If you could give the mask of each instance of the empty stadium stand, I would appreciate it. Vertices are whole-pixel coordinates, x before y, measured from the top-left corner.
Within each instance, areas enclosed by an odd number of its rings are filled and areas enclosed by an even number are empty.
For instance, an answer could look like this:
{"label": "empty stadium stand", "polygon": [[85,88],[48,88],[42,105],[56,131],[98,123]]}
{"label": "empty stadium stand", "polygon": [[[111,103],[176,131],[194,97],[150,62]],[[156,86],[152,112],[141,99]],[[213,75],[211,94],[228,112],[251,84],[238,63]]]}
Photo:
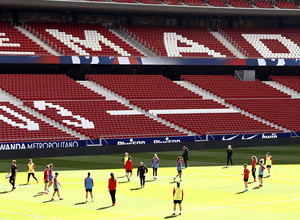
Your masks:
{"label": "empty stadium stand", "polygon": [[27,23],[25,26],[27,29],[57,50],[64,55],[101,56],[145,56],[135,48],[123,40],[110,30],[102,25],[94,24],[83,24],[61,23]]}
{"label": "empty stadium stand", "polygon": [[0,21],[0,55],[22,55],[24,56],[29,55],[33,56],[34,55],[52,55],[49,53],[29,38],[23,34],[14,27],[8,22],[2,21]]}
{"label": "empty stadium stand", "polygon": [[[294,131],[300,131],[300,125],[299,127],[300,118],[299,113],[300,99],[293,99],[288,95],[269,86],[257,80],[252,82],[243,82],[233,77],[235,76],[200,76],[184,75],[182,78],[215,95],[224,99],[224,101],[240,109],[269,122]],[[287,86],[291,86],[299,84],[299,77],[283,76],[273,76],[270,78]]]}
{"label": "empty stadium stand", "polygon": [[[53,108],[48,108],[44,109],[39,107],[39,102],[25,102],[25,104],[54,120],[92,139],[107,138],[151,137],[164,136],[180,136],[184,134],[178,131],[140,114],[132,115],[112,115],[107,112],[110,111],[126,111],[133,110],[115,101],[85,101],[81,100],[79,101],[51,101],[52,104],[68,110],[73,113],[72,115],[63,117],[57,113],[57,109]],[[74,123],[74,116],[81,116],[84,120],[88,120],[89,124],[85,128]],[[73,123],[69,123],[69,121],[73,121]]]}
{"label": "empty stadium stand", "polygon": [[173,27],[151,26],[123,26],[123,30],[128,34],[133,37],[138,41],[146,46],[154,52],[163,57],[235,57],[232,53],[205,28],[185,27]]}
{"label": "empty stadium stand", "polygon": [[296,5],[289,1],[275,1],[276,6],[283,9],[298,9],[298,7]]}
{"label": "empty stadium stand", "polygon": [[251,8],[251,4],[250,6],[246,1],[242,0],[228,0],[228,3],[234,7],[241,8]]}
{"label": "empty stadium stand", "polygon": [[13,74],[15,75],[7,74],[0,74],[0,88],[10,94],[21,100],[86,100],[103,100],[105,98],[91,91],[87,90],[84,86],[80,85],[73,80],[68,77],[64,75],[46,74]]}
{"label": "empty stadium stand", "polygon": [[128,100],[132,104],[171,123],[200,135],[213,134],[269,132],[279,132],[279,130],[270,126],[257,121],[216,102],[212,100],[203,100],[201,96],[197,95],[186,89],[159,75],[142,75],[138,76],[130,75],[87,75],[87,78],[93,81]]}
{"label": "empty stadium stand", "polygon": [[124,3],[138,3],[134,0],[114,0],[115,2]]}
{"label": "empty stadium stand", "polygon": [[266,0],[254,0],[253,3],[254,5],[260,8],[273,8],[273,6]]}
{"label": "empty stadium stand", "polygon": [[[231,7],[242,8],[252,8],[252,5],[257,7],[260,8],[274,8],[272,4],[276,5],[276,6],[278,10],[283,9],[298,9],[298,7],[292,2],[284,0],[280,1],[276,1],[271,4],[266,0],[254,0],[253,2],[249,1],[241,0],[230,0],[226,1],[218,0],[209,0],[205,1],[197,0],[160,0],[162,1],[156,0],[111,0],[112,2],[123,3],[131,3],[136,4],[140,3],[147,4],[157,4],[178,5],[199,6],[208,6],[204,3],[206,3],[211,6],[216,7],[228,7],[226,3],[228,3]],[[86,0],[84,1],[105,2],[109,2],[111,1],[105,0]]]}
{"label": "empty stadium stand", "polygon": [[298,76],[270,76],[270,79],[279,83],[292,89],[293,90],[298,92],[299,94],[300,92],[300,77]]}
{"label": "empty stadium stand", "polygon": [[123,97],[129,100],[136,99],[183,99],[181,98],[189,99],[202,98],[198,95],[197,95],[182,87],[177,86],[170,80],[160,75],[108,75],[104,74],[102,75],[87,75],[86,77],[91,80],[110,90]]}
{"label": "empty stadium stand", "polygon": [[218,75],[214,76],[204,75],[183,75],[181,78],[192,83],[219,97],[226,99],[232,99],[267,98],[291,98],[288,95],[265,84],[258,80],[252,81],[241,81],[237,79],[232,75]]}
{"label": "empty stadium stand", "polygon": [[265,29],[257,28],[220,28],[219,30],[222,35],[244,54],[248,57],[255,58],[294,58],[300,58],[300,50],[299,43],[300,29],[294,28],[263,28]]}
{"label": "empty stadium stand", "polygon": [[223,1],[219,0],[208,0],[207,3],[212,6],[217,7],[228,7]]}
{"label": "empty stadium stand", "polygon": [[183,5],[177,0],[162,0],[162,2],[168,5]]}
{"label": "empty stadium stand", "polygon": [[179,136],[185,134],[141,114],[135,114],[131,115],[125,114],[111,114],[107,111],[126,111],[133,110],[115,101],[108,101],[102,96],[90,90],[64,75],[35,75],[31,74],[17,75],[0,74],[0,88],[22,100],[25,105],[51,119],[83,135],[92,139],[107,138],[165,136]]}
{"label": "empty stadium stand", "polygon": [[300,117],[299,113],[300,99],[254,99],[240,100],[234,99],[236,100],[227,100],[227,102],[236,106],[241,109],[258,116],[273,123],[289,129],[293,131],[300,131]]}
{"label": "empty stadium stand", "polygon": [[138,0],[140,3],[145,4],[159,4],[161,3],[157,0]]}
{"label": "empty stadium stand", "polygon": [[185,5],[194,6],[205,6],[207,5],[200,0],[182,0],[182,1]]}
{"label": "empty stadium stand", "polygon": [[67,140],[77,140],[78,138],[57,128],[50,125],[26,112],[18,107],[8,102],[0,102],[0,127],[1,125],[0,134],[0,142],[28,142],[32,141]]}

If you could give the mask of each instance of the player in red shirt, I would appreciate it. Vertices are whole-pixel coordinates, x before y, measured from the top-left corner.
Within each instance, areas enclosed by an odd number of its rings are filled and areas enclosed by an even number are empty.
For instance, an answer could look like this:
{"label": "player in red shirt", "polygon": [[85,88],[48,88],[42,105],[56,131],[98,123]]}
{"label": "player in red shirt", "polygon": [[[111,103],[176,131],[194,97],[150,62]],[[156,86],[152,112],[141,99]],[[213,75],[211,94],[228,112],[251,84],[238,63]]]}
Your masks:
{"label": "player in red shirt", "polygon": [[131,156],[129,156],[127,161],[126,162],[125,166],[126,174],[126,175],[129,182],[132,175],[133,166],[131,158]]}
{"label": "player in red shirt", "polygon": [[256,156],[253,156],[251,157],[252,161],[252,168],[251,172],[252,170],[252,175],[254,179],[253,183],[254,182],[256,182],[256,174],[255,176],[256,170],[256,165],[257,161],[258,161]]}
{"label": "player in red shirt", "polygon": [[116,190],[117,182],[115,178],[113,173],[110,174],[111,177],[108,182],[108,189],[110,193],[112,201],[112,206],[115,206],[116,199],[115,198]]}
{"label": "player in red shirt", "polygon": [[44,181],[45,185],[44,190],[45,190],[45,194],[46,194],[50,193],[48,191],[48,187],[47,187],[49,180],[49,172],[48,174],[49,170],[49,166],[47,165],[45,170],[44,171]]}
{"label": "player in red shirt", "polygon": [[244,180],[245,188],[245,192],[248,191],[248,184],[247,183],[249,178],[249,174],[250,172],[248,168],[247,169],[247,164],[245,164],[243,165],[244,171],[245,172],[241,175],[244,175]]}

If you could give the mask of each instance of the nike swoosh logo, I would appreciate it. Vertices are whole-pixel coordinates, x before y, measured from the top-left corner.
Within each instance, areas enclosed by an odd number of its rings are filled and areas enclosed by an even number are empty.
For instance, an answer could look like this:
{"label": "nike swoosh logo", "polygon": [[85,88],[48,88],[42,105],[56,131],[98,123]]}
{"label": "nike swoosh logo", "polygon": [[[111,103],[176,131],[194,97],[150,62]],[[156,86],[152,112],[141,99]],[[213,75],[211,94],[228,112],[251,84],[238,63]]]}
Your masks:
{"label": "nike swoosh logo", "polygon": [[243,134],[242,139],[243,140],[248,140],[252,139],[257,136],[259,135],[257,134],[246,138],[245,138]]}
{"label": "nike swoosh logo", "polygon": [[240,135],[238,135],[228,138],[225,138],[225,134],[222,139],[222,141],[225,141],[232,140],[238,136]]}

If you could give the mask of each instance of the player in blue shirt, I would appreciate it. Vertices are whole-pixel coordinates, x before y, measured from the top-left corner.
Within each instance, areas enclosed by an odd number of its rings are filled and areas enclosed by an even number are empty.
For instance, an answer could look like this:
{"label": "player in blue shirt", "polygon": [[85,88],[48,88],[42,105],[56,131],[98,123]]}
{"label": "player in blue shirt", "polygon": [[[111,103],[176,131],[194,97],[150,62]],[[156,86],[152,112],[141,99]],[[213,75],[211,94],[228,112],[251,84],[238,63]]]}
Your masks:
{"label": "player in blue shirt", "polygon": [[90,192],[90,197],[91,195],[92,202],[94,202],[93,197],[92,190],[94,185],[93,178],[90,177],[90,172],[88,172],[88,175],[85,179],[84,183],[86,191],[86,202],[88,202],[88,192]]}
{"label": "player in blue shirt", "polygon": [[265,167],[263,166],[264,162],[264,161],[262,158],[259,162],[259,183],[260,183],[259,187],[262,187],[263,185],[263,179]]}
{"label": "player in blue shirt", "polygon": [[183,159],[180,155],[177,159],[177,169],[178,173],[174,178],[174,182],[175,180],[179,175],[180,181],[182,181],[181,177],[182,175],[182,163]]}
{"label": "player in blue shirt", "polygon": [[158,154],[154,154],[154,156],[152,160],[153,175],[153,179],[156,180],[157,178],[157,170],[159,166],[159,159],[157,155]]}
{"label": "player in blue shirt", "polygon": [[62,200],[64,199],[60,197],[59,186],[61,186],[61,185],[58,180],[58,177],[59,173],[57,172],[56,171],[55,176],[53,179],[53,185],[54,191],[51,201],[55,200],[54,199],[54,195],[57,193],[60,200]]}

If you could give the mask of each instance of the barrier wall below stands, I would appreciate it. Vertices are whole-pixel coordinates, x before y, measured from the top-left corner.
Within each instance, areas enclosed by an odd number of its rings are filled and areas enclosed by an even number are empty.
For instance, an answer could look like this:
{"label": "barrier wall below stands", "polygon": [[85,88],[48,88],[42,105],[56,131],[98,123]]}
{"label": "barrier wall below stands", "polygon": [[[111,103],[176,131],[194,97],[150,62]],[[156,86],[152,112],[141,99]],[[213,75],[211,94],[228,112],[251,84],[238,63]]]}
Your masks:
{"label": "barrier wall below stands", "polygon": [[[174,151],[179,151],[182,149],[183,143],[173,143],[169,144],[146,144],[142,146],[141,145],[101,146],[84,147],[76,148],[65,148],[43,149],[21,150],[13,150],[1,151],[0,159],[11,159],[26,158],[49,157],[74,156],[91,155],[116,154],[122,154],[125,152],[135,153],[140,152],[151,152]],[[245,141],[245,140],[217,141],[191,142],[186,142],[183,144],[190,149],[190,154],[192,155],[192,150],[211,149],[219,149],[223,148],[225,150],[229,144],[235,147],[247,147],[270,146],[289,145],[293,145],[300,144],[300,138],[281,138],[277,139],[254,139]],[[224,162],[226,155],[226,151],[224,151]]]}

